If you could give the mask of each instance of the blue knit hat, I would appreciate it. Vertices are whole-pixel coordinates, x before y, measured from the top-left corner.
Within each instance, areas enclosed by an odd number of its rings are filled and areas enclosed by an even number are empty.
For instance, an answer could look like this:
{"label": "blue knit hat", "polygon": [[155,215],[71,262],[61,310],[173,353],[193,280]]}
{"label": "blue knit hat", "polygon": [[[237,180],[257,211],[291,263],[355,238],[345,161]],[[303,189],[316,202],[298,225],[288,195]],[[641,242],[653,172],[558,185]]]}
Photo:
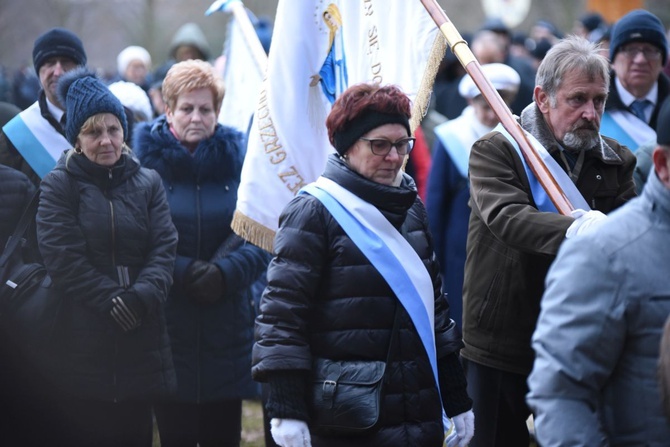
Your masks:
{"label": "blue knit hat", "polygon": [[82,127],[86,120],[94,115],[102,113],[112,113],[119,119],[124,133],[124,137],[128,135],[128,126],[124,109],[121,103],[117,98],[95,74],[82,67],[67,72],[58,81],[58,93],[60,101],[64,105],[66,113],[66,121],[65,130],[67,140],[74,145]]}
{"label": "blue knit hat", "polygon": [[610,60],[613,61],[621,46],[631,42],[644,42],[652,44],[659,48],[662,53],[662,64],[665,65],[668,53],[668,44],[664,27],[658,17],[647,11],[639,9],[631,11],[614,24],[611,34],[610,49]]}
{"label": "blue knit hat", "polygon": [[38,77],[40,68],[50,57],[66,57],[71,59],[78,65],[82,66],[86,65],[87,57],[81,40],[73,33],[67,29],[59,28],[54,28],[40,35],[34,43],[33,52],[33,64]]}

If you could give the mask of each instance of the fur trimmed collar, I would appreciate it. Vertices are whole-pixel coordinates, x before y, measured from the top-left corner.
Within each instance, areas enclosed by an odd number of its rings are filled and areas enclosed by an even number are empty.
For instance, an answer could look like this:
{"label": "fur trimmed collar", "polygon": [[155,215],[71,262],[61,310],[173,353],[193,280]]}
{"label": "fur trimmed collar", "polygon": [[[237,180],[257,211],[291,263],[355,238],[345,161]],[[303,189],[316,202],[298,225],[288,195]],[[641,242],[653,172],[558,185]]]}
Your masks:
{"label": "fur trimmed collar", "polygon": [[161,116],[152,122],[139,124],[134,130],[133,149],[143,166],[157,171],[163,179],[169,182],[176,181],[193,181],[201,183],[207,182],[222,183],[231,179],[239,180],[244,155],[245,143],[243,135],[235,129],[217,124],[214,133],[211,137],[200,142],[193,155],[178,141],[170,131],[165,116]]}
{"label": "fur trimmed collar", "polygon": [[[547,125],[543,116],[535,102],[533,102],[522,111],[520,118],[520,123],[523,128],[531,134],[546,148],[549,153],[553,153],[560,150],[560,144],[555,138]],[[590,153],[606,162],[613,163],[622,163],[623,161],[619,155],[614,151],[604,139],[600,135],[599,142],[599,146],[589,151]]]}

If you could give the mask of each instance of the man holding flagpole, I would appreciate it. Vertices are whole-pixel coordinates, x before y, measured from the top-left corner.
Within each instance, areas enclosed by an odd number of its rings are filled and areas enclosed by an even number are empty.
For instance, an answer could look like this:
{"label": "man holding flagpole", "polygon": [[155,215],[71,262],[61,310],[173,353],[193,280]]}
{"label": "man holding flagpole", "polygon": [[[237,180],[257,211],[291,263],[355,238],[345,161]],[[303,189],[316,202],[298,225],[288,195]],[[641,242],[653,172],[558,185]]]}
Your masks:
{"label": "man holding flagpole", "polygon": [[598,52],[598,47],[581,38],[569,37],[552,47],[538,69],[533,103],[524,109],[518,122],[529,135],[557,182],[576,208],[570,216],[560,215],[528,167],[515,142],[501,125],[474,143],[469,160],[471,206],[463,294],[464,317],[463,330],[465,347],[462,351],[470,395],[473,399],[477,430],[469,446],[529,446],[529,437],[526,422],[530,412],[525,402],[527,387],[526,380],[534,362],[530,341],[537,321],[546,273],[564,238],[595,230],[606,214],[635,196],[633,177],[635,159],[632,153],[614,140],[600,135],[599,128],[609,88],[609,64]]}

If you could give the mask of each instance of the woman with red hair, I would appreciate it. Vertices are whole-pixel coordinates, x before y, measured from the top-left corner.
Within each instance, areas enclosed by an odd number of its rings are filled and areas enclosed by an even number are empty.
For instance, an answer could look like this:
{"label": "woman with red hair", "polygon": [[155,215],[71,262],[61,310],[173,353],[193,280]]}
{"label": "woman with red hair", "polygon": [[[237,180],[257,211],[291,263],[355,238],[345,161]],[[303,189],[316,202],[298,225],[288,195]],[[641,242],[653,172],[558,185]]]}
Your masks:
{"label": "woman with red hair", "polygon": [[[284,209],[275,241],[275,256],[268,269],[268,284],[261,301],[261,313],[257,319],[252,372],[256,380],[269,382],[269,394],[266,406],[275,441],[283,447],[348,445],[353,446],[443,446],[445,433],[443,414],[453,418],[454,428],[447,445],[466,445],[474,431],[474,419],[458,354],[463,342],[450,316],[447,300],[443,297],[425,210],[412,179],[401,169],[414,144],[409,124],[411,100],[397,87],[357,83],[337,98],[326,121],[329,138],[338,153],[330,155],[324,173],[316,182],[304,188]],[[373,412],[369,420],[356,415],[361,408],[338,402],[347,369],[363,375],[375,366],[382,366],[380,412]],[[339,414],[327,412],[333,406],[350,418],[338,422]],[[327,390],[334,390],[334,401],[328,401]]]}

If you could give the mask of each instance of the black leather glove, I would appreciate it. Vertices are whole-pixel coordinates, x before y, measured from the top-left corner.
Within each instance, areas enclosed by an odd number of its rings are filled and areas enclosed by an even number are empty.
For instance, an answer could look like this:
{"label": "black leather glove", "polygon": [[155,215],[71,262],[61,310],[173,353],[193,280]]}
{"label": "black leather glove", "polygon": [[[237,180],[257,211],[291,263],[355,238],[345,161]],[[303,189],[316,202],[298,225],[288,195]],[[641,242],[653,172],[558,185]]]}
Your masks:
{"label": "black leather glove", "polygon": [[125,293],[112,299],[112,307],[110,311],[110,314],[116,324],[125,332],[132,331],[141,325],[142,319],[146,312],[146,310],[144,306],[136,295],[131,293]]}
{"label": "black leather glove", "polygon": [[225,285],[223,275],[220,269],[215,264],[205,261],[199,260],[195,260],[188,268],[185,274],[184,285],[189,298],[195,302],[205,304],[209,304],[217,302],[224,295],[225,289]]}

